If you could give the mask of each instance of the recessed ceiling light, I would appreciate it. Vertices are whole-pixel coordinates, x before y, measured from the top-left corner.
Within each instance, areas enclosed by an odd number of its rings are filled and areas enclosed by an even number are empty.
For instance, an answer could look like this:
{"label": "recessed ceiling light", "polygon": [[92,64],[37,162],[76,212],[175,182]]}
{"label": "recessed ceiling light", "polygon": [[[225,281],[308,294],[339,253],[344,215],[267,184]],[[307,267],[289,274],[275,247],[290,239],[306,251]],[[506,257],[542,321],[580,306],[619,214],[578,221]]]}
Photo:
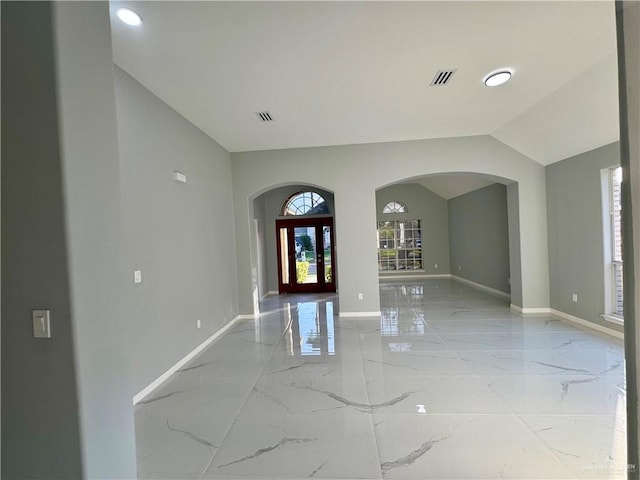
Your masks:
{"label": "recessed ceiling light", "polygon": [[511,78],[512,74],[509,70],[503,70],[502,71],[498,71],[490,74],[486,77],[484,81],[485,85],[489,87],[493,87],[501,85],[507,82]]}
{"label": "recessed ceiling light", "polygon": [[130,9],[126,8],[119,8],[116,13],[119,19],[128,25],[133,26],[137,26],[142,23],[142,19],[140,15],[134,11]]}

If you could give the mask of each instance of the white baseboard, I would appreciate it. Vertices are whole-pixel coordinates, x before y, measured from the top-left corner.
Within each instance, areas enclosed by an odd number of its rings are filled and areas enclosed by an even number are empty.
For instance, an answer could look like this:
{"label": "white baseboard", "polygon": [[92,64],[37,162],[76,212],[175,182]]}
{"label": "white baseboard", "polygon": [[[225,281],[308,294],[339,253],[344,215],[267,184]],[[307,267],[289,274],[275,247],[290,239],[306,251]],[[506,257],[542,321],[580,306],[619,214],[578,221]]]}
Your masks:
{"label": "white baseboard", "polygon": [[254,315],[238,315],[231,320],[180,360],[138,393],[133,396],[133,404],[134,406],[141,401],[165,382],[176,372],[214,341],[222,335],[240,320],[245,319],[253,319]]}
{"label": "white baseboard", "polygon": [[595,323],[569,314],[555,309],[550,309],[550,313],[563,319],[575,324],[592,329],[597,331],[614,337],[620,339],[624,339],[624,335],[623,332],[620,332]]}
{"label": "white baseboard", "polygon": [[505,292],[500,291],[491,287],[486,286],[466,279],[452,274],[450,275],[451,279],[455,280],[461,283],[463,283],[481,290],[507,300],[511,300],[511,295]]}
{"label": "white baseboard", "polygon": [[345,318],[366,317],[380,317],[381,315],[381,311],[373,311],[369,312],[340,312],[339,317]]}
{"label": "white baseboard", "polygon": [[606,321],[617,325],[624,326],[624,318],[617,315],[609,314],[601,314],[600,316]]}
{"label": "white baseboard", "polygon": [[524,307],[524,308],[514,304],[510,304],[510,308],[513,310],[523,314],[551,314],[551,309],[547,307],[530,307],[532,308]]}
{"label": "white baseboard", "polygon": [[414,274],[398,273],[387,273],[383,274],[379,274],[379,281],[390,280],[400,280],[423,279],[446,278],[451,278],[451,274],[436,274],[418,273]]}

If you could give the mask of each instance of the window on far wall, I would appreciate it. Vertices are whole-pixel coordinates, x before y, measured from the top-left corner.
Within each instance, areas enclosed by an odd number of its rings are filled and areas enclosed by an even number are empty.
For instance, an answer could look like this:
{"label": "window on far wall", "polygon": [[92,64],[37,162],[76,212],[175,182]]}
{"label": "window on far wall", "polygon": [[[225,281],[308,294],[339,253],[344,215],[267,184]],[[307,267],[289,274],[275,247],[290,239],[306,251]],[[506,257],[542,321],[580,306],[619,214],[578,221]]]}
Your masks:
{"label": "window on far wall", "polygon": [[622,171],[621,167],[612,167],[602,171],[603,215],[604,250],[605,274],[605,318],[613,317],[619,321],[623,318],[624,307],[623,296],[623,273],[622,240],[621,189]]}
{"label": "window on far wall", "polygon": [[380,221],[377,225],[378,255],[379,271],[387,271],[418,270],[422,269],[422,250],[420,220],[401,220],[399,221]]}
{"label": "window on far wall", "polygon": [[386,214],[393,213],[407,213],[408,209],[406,205],[401,202],[395,201],[391,201],[384,206],[382,213]]}

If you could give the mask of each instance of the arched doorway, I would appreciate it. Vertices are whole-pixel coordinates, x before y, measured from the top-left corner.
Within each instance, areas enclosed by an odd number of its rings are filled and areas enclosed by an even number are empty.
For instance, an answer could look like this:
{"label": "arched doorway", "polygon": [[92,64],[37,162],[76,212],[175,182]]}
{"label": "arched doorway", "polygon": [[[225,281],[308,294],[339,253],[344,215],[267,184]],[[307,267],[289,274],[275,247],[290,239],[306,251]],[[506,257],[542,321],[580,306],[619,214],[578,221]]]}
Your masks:
{"label": "arched doorway", "polygon": [[278,269],[278,293],[320,292],[335,291],[334,225],[327,202],[321,194],[313,190],[307,189],[293,193],[285,201],[280,212],[281,216],[276,222]]}
{"label": "arched doorway", "polygon": [[251,200],[252,257],[254,266],[255,292],[254,300],[256,304],[267,295],[302,292],[308,293],[319,292],[333,292],[337,290],[336,254],[335,203],[334,193],[319,186],[302,183],[292,183],[265,189]]}

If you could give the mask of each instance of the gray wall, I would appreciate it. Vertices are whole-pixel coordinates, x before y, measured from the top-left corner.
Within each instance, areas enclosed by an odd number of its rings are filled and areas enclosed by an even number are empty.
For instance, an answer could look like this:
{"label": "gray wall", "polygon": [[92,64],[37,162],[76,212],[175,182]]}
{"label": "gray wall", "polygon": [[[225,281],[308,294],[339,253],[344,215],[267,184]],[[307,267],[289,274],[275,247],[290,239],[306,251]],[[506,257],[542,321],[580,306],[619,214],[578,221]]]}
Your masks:
{"label": "gray wall", "polygon": [[278,291],[278,286],[277,243],[275,225],[276,219],[287,218],[280,215],[281,209],[285,200],[294,193],[304,190],[315,191],[325,199],[332,217],[335,206],[333,194],[325,190],[305,185],[289,185],[271,190],[259,196],[254,202],[254,218],[259,218],[259,225],[263,226],[260,231],[262,243],[259,249],[263,265],[259,268],[266,282],[260,290],[261,296],[270,291]]}
{"label": "gray wall", "polygon": [[[123,291],[121,262],[120,193],[108,4],[99,2],[81,3],[2,3],[2,58],[3,76],[2,275],[2,394],[3,478],[133,478],[136,474],[131,387],[121,305]],[[32,339],[30,311],[35,308],[51,309],[52,340]]]}
{"label": "gray wall", "polygon": [[[238,252],[245,251],[249,255],[238,255],[239,306],[242,313],[254,313],[258,308],[258,295],[256,263],[257,251],[249,220],[254,218],[253,199],[266,191],[284,184],[312,184],[334,193],[337,241],[338,275],[341,315],[379,312],[379,302],[376,237],[376,218],[375,191],[383,186],[436,173],[476,173],[502,180],[518,182],[518,225],[521,259],[516,263],[522,270],[510,276],[521,278],[521,307],[528,308],[548,307],[549,301],[546,213],[546,193],[544,167],[489,136],[468,137],[358,145],[233,153],[232,164]],[[300,161],[322,167],[315,169],[299,169]],[[363,300],[358,300],[358,293],[363,293]],[[371,242],[361,242],[362,238],[369,238]]]}
{"label": "gray wall", "polygon": [[82,455],[86,478],[128,478],[135,470],[135,456],[133,426],[133,413],[130,406],[131,378],[124,326],[126,321],[122,303],[114,300],[122,298],[126,285],[122,259],[121,215],[119,197],[120,191],[109,7],[107,2],[53,2],[57,61],[59,113],[65,194],[66,223],[72,293],[72,313],[82,446]]}
{"label": "gray wall", "polygon": [[[449,233],[447,201],[429,190],[415,183],[393,185],[380,189],[376,193],[376,209],[378,221],[395,220],[410,220],[417,219],[421,221],[421,225],[424,274],[450,274],[449,259]],[[386,214],[382,213],[384,206],[391,201],[400,201],[407,205],[409,213],[395,214]],[[401,272],[406,275],[412,272]],[[439,268],[434,268],[436,263]]]}
{"label": "gray wall", "polygon": [[[260,298],[264,297],[270,291],[267,278],[267,262],[277,262],[277,254],[276,250],[267,251],[266,243],[267,243],[266,223],[264,194],[254,200],[254,229],[252,230],[256,238],[257,252],[256,264],[258,270],[257,274],[258,278],[259,294]],[[276,256],[275,260],[268,257]],[[277,288],[272,290],[277,290]]]}
{"label": "gray wall", "polygon": [[[236,284],[235,245],[230,157],[229,153],[117,67],[115,71],[124,229],[126,244],[124,255],[127,266],[127,319],[126,332],[130,342],[134,388],[139,391],[235,316],[238,312]],[[187,184],[175,182],[173,171],[180,171],[187,176]],[[133,272],[141,269],[143,282],[133,286]],[[196,329],[197,318],[202,320],[202,329]]]}
{"label": "gray wall", "polygon": [[[51,5],[38,3],[2,2],[2,264],[2,478],[36,477],[77,478],[82,474],[80,450],[78,407],[70,313],[71,309],[63,203],[62,170],[58,129]],[[35,308],[51,308],[54,334],[51,340],[34,340],[31,336],[30,311]],[[32,452],[39,452],[36,460]],[[32,71],[31,81],[26,81]]]}
{"label": "gray wall", "polygon": [[508,219],[509,253],[510,273],[510,283],[511,305],[515,305],[519,306],[523,304],[522,297],[522,279],[518,274],[521,270],[521,256],[520,227],[519,188],[518,183],[513,183],[506,186],[507,201]]}
{"label": "gray wall", "polygon": [[[604,284],[603,219],[601,189],[601,169],[620,164],[619,143],[613,143],[550,165],[546,167],[547,185],[550,288],[550,300],[552,308],[616,330],[622,330],[617,325],[607,322],[599,316],[604,313]],[[572,303],[572,293],[578,294],[578,303]]]}
{"label": "gray wall", "polygon": [[507,187],[500,184],[494,184],[451,199],[448,203],[451,271],[455,275],[505,293],[510,293],[509,231],[507,205]]}
{"label": "gray wall", "polygon": [[[100,2],[54,3],[2,2],[3,121],[2,230],[2,343],[2,396],[3,478],[136,478],[132,396],[237,314],[235,247],[229,154],[123,73],[117,70],[117,118],[108,5]],[[31,336],[30,310],[43,307],[52,310],[52,340],[34,340]],[[180,170],[189,177],[186,185],[173,182],[172,171]],[[132,270],[143,270],[143,284],[133,285]],[[202,319],[203,329],[196,330],[196,318]]]}

